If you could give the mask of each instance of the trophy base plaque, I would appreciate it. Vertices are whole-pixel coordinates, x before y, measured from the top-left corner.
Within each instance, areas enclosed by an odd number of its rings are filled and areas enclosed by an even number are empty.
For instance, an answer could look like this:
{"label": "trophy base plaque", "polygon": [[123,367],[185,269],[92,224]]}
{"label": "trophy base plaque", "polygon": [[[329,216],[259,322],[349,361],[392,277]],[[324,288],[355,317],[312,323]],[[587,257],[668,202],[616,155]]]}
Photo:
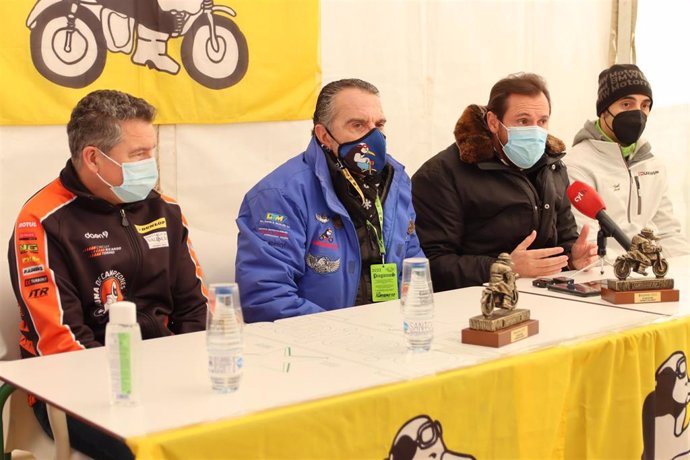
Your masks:
{"label": "trophy base plaque", "polygon": [[673,279],[660,278],[658,279],[628,279],[624,280],[610,279],[607,282],[608,287],[602,287],[601,292],[602,299],[614,304],[636,304],[666,302],[673,302],[679,300],[679,290],[673,289],[674,285]]}
{"label": "trophy base plaque", "polygon": [[530,311],[526,309],[517,309],[512,311],[506,310],[495,311],[489,318],[480,315],[470,318],[470,327],[462,330],[461,337],[462,343],[484,346],[488,346],[496,348],[513,343],[538,333],[539,328],[537,320],[530,319]]}

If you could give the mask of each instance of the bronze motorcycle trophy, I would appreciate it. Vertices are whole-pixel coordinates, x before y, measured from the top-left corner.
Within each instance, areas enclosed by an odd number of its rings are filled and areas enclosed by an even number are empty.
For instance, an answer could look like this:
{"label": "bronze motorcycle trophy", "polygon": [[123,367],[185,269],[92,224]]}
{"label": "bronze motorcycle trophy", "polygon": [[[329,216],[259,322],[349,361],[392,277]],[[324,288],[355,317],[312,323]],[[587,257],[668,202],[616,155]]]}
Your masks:
{"label": "bronze motorcycle trophy", "polygon": [[[632,238],[630,249],[625,253],[617,257],[612,268],[617,279],[607,279],[607,287],[603,287],[601,293],[602,299],[615,304],[631,304],[679,301],[679,291],[674,288],[674,280],[665,276],[669,267],[668,263],[662,254],[662,247],[657,243],[658,239],[650,228],[646,227]],[[649,278],[629,277],[633,271],[646,277],[649,268],[656,278]]]}
{"label": "bronze motorcycle trophy", "polygon": [[462,330],[462,342],[475,345],[488,346],[497,348],[537,334],[539,330],[538,321],[530,318],[530,311],[526,309],[516,309],[519,296],[516,285],[517,276],[512,269],[512,262],[509,254],[501,253],[490,269],[490,280],[485,285],[480,301],[482,314],[470,318],[469,327]]}

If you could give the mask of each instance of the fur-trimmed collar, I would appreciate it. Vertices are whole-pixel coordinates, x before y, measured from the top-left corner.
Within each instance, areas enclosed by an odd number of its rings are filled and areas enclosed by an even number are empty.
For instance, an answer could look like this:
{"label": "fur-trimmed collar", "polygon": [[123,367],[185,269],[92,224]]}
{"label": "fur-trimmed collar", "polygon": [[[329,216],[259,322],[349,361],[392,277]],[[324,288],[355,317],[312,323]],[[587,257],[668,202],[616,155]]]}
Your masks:
{"label": "fur-trimmed collar", "polygon": [[[485,118],[487,111],[486,106],[471,105],[466,108],[456,124],[454,130],[455,140],[460,152],[460,158],[463,162],[470,163],[476,163],[491,160],[495,158],[492,134],[489,130]],[[549,134],[547,138],[546,147],[546,154],[552,156],[562,156],[565,151],[565,144],[559,139]]]}

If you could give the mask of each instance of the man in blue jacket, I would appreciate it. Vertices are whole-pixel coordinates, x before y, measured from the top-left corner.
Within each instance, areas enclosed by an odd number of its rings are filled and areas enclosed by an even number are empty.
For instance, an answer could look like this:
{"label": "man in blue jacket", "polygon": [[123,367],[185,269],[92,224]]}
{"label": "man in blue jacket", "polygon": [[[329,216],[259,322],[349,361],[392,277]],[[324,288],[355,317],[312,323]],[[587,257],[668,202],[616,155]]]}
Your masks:
{"label": "man in blue jacket", "polygon": [[406,257],[423,257],[415,230],[415,215],[411,200],[411,183],[402,165],[388,155],[383,131],[386,121],[376,86],[358,79],[346,79],[330,83],[323,88],[317,100],[311,141],[306,151],[277,168],[249,191],[243,201],[237,221],[239,229],[236,273],[245,318],[247,322],[267,321],[398,298],[402,261]]}

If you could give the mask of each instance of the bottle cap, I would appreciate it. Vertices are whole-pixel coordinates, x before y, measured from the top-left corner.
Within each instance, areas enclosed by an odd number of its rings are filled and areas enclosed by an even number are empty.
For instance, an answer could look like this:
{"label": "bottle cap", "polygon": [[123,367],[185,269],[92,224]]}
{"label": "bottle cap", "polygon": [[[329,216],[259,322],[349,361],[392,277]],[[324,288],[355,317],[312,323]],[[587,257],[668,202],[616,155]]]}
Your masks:
{"label": "bottle cap", "polygon": [[127,301],[119,301],[110,305],[109,310],[109,322],[116,324],[132,325],[137,323],[136,316],[136,306],[133,302]]}
{"label": "bottle cap", "polygon": [[232,288],[229,286],[218,286],[215,291],[216,295],[231,295],[232,293]]}

